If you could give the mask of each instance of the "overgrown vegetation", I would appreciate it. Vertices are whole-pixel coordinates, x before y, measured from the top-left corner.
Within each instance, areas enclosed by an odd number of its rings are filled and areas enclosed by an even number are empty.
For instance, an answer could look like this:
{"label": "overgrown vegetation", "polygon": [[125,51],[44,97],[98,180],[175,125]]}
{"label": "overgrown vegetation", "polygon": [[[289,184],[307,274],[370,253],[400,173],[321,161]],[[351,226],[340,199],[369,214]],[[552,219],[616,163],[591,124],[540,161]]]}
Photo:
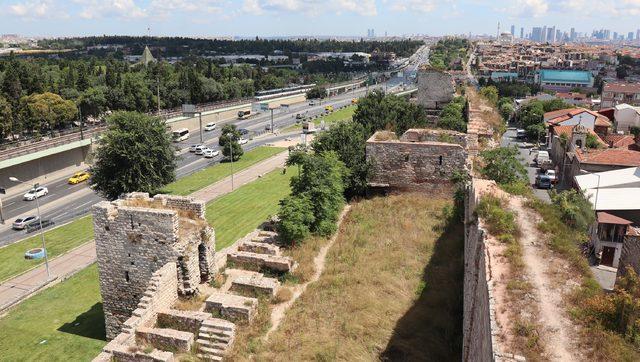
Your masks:
{"label": "overgrown vegetation", "polygon": [[322,236],[331,235],[335,230],[339,214],[344,204],[344,193],[343,175],[346,171],[344,165],[332,151],[315,154],[309,154],[303,151],[294,151],[290,156],[287,162],[288,165],[300,165],[300,175],[291,178],[291,195],[280,201],[280,207],[278,229],[281,239],[288,243],[294,244],[301,241],[311,233]]}
{"label": "overgrown vegetation", "polygon": [[511,185],[526,182],[526,169],[517,158],[518,153],[518,149],[514,147],[501,147],[481,152],[482,164],[480,171],[484,177],[495,181],[501,185]]}
{"label": "overgrown vegetation", "polygon": [[446,69],[463,70],[463,65],[467,59],[470,44],[468,40],[463,38],[448,38],[437,41],[439,42],[430,49],[429,58],[430,65],[437,69],[448,70]]}
{"label": "overgrown vegetation", "polygon": [[516,222],[516,214],[508,209],[506,200],[492,195],[487,195],[482,198],[477,206],[476,211],[481,218],[486,222],[489,233],[495,237],[499,241],[506,244],[507,247],[505,255],[509,258],[512,268],[519,268],[523,266],[522,253],[518,240],[520,232],[519,228]]}
{"label": "overgrown vegetation", "polygon": [[544,113],[567,108],[572,108],[574,107],[566,103],[561,99],[556,99],[545,101],[535,99],[529,101],[520,107],[516,115],[516,121],[518,126],[526,130],[529,139],[539,141],[544,135],[546,131],[546,128],[543,121]]}
{"label": "overgrown vegetation", "polygon": [[226,124],[221,131],[221,135],[219,138],[219,144],[222,148],[222,153],[227,159],[232,161],[237,162],[244,153],[244,151],[238,141],[241,137],[240,132],[235,124]]}
{"label": "overgrown vegetation", "polygon": [[462,223],[450,213],[442,213],[444,205],[451,205],[450,200],[438,200],[423,194],[405,194],[360,201],[353,205],[342,226],[334,246],[328,252],[325,270],[318,281],[310,285],[287,313],[281,325],[270,337],[267,343],[254,350],[256,360],[293,360],[298,361],[321,360],[455,360],[461,358],[462,292],[463,263],[462,254],[463,232]]}
{"label": "overgrown vegetation", "polygon": [[361,124],[366,130],[368,135],[372,135],[375,131],[382,130],[388,130],[393,131],[398,135],[402,135],[408,128],[420,128],[427,125],[427,121],[426,114],[423,108],[407,100],[406,98],[393,95],[386,95],[381,91],[375,90],[359,100],[358,105],[353,117],[354,121]]}
{"label": "overgrown vegetation", "polygon": [[465,115],[467,106],[466,97],[458,96],[453,98],[452,102],[446,105],[439,114],[438,127],[445,129],[449,129],[465,133],[467,130],[467,120]]}

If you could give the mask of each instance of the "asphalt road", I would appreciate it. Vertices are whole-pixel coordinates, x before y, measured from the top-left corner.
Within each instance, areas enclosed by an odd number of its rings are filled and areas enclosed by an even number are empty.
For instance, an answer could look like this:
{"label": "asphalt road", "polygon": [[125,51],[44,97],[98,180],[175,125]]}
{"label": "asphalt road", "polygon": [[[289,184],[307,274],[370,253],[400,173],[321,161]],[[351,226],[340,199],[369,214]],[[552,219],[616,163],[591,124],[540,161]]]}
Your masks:
{"label": "asphalt road", "polygon": [[541,200],[549,203],[551,202],[548,190],[544,189],[539,189],[535,187],[535,180],[537,172],[537,167],[534,166],[533,159],[536,155],[530,151],[533,146],[534,145],[516,140],[516,128],[509,128],[504,134],[501,140],[501,147],[505,147],[514,146],[518,148],[520,161],[526,168],[529,181],[533,188],[534,195]]}
{"label": "asphalt road", "polygon": [[[92,205],[103,199],[94,192],[88,189],[87,182],[76,185],[69,185],[65,179],[43,185],[49,188],[49,194],[39,199],[41,208],[47,206],[47,211],[42,214],[43,219],[50,219],[60,224],[70,221],[77,217],[88,213]],[[324,106],[329,105],[336,107],[351,104],[351,98],[363,96],[366,91],[364,88],[326,99],[320,104],[310,107],[306,102],[290,106],[288,110],[280,110],[274,113],[274,127],[277,130],[296,123],[295,115],[299,113],[309,116],[319,115],[324,112]],[[181,178],[204,168],[220,162],[222,155],[210,160],[186,151],[190,144],[200,143],[200,132],[193,132],[188,140],[176,144],[177,148],[181,150],[176,172],[177,178]],[[236,124],[240,128],[246,128],[251,132],[251,136],[265,133],[265,126],[270,125],[271,121],[271,113],[262,113],[244,120],[232,120],[220,122],[214,131],[204,132],[203,137],[204,144],[218,150],[218,138],[223,124],[230,123]],[[36,215],[36,201],[24,201],[21,194],[3,199],[3,213],[7,224],[12,223],[17,216],[27,213]],[[246,151],[287,137],[292,137],[292,133],[277,135],[263,135],[252,140],[243,146]],[[0,246],[6,245],[19,240],[27,236],[26,231],[4,230],[0,231]],[[75,193],[77,197],[68,197]]]}

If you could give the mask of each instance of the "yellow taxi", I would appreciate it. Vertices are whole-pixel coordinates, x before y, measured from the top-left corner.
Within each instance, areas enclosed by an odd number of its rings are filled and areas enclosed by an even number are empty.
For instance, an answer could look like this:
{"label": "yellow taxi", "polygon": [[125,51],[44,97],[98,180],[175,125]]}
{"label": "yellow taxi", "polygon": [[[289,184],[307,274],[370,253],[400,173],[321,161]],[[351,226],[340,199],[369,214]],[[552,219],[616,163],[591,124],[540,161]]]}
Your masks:
{"label": "yellow taxi", "polygon": [[87,172],[78,172],[68,179],[68,183],[74,185],[87,180],[90,178],[90,174]]}
{"label": "yellow taxi", "polygon": [[332,112],[334,110],[333,106],[329,105],[328,104],[325,108],[325,111],[328,112]]}
{"label": "yellow taxi", "polygon": [[352,104],[357,104],[358,103],[358,99],[357,98],[353,98],[351,101]]}

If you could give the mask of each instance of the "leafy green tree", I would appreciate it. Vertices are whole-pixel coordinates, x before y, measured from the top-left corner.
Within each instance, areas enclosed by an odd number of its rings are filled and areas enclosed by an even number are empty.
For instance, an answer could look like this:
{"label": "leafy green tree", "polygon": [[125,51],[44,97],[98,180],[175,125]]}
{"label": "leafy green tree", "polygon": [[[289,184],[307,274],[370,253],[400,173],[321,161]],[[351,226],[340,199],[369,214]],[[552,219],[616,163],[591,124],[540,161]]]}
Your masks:
{"label": "leafy green tree", "polygon": [[0,137],[3,139],[9,135],[13,135],[13,127],[14,123],[12,107],[11,105],[4,97],[0,96]]}
{"label": "leafy green tree", "polygon": [[546,133],[546,129],[545,124],[541,122],[533,124],[529,125],[525,128],[525,130],[528,138],[533,141],[540,142]]}
{"label": "leafy green tree", "polygon": [[379,130],[391,130],[400,135],[410,128],[417,127],[424,127],[427,123],[426,114],[423,108],[410,102],[403,97],[398,97],[394,95],[386,95],[382,92],[376,90],[359,100],[358,105],[353,117],[354,121],[363,125],[369,136]]}
{"label": "leafy green tree", "polygon": [[233,153],[233,162],[238,161],[244,153],[244,151],[238,141],[242,137],[236,125],[232,124],[228,124],[222,127],[221,134],[219,138],[219,145],[223,148],[222,152],[225,157],[230,158]]}
{"label": "leafy green tree", "polygon": [[21,115],[24,124],[29,125],[29,128],[38,130],[45,129],[63,128],[67,126],[77,118],[77,107],[73,101],[66,100],[56,94],[47,92],[42,94],[34,94],[23,97],[20,101],[21,107]]}
{"label": "leafy green tree", "polygon": [[498,109],[501,115],[505,121],[508,121],[511,117],[511,116],[514,112],[514,108],[512,104],[510,103],[504,103],[500,104]]}
{"label": "leafy green tree", "polygon": [[505,148],[499,148],[488,150],[481,152],[483,164],[481,172],[484,177],[494,180],[500,184],[511,184],[525,180],[526,180],[526,168],[521,164],[517,158],[518,153],[518,149],[514,147],[507,147]]}
{"label": "leafy green tree", "polygon": [[310,233],[310,225],[314,224],[315,218],[313,212],[313,206],[309,198],[303,195],[297,196],[289,196],[280,201],[279,217],[280,221],[277,226],[277,230],[281,239],[286,242],[292,244],[303,241]]}
{"label": "leafy green tree", "polygon": [[81,94],[78,104],[80,108],[83,118],[92,117],[97,117],[106,111],[108,102],[106,95],[107,91],[106,87],[101,86],[99,87],[93,87],[88,89]]}
{"label": "leafy green tree", "polygon": [[586,231],[595,220],[593,208],[591,203],[582,191],[572,189],[570,190],[560,192],[552,191],[551,196],[552,203],[557,206],[561,213],[563,221],[575,229],[581,231]]}
{"label": "leafy green tree", "polygon": [[543,106],[544,112],[549,112],[562,109],[570,108],[574,108],[575,107],[567,103],[562,99],[558,98],[549,100],[543,101],[541,101],[541,102]]}
{"label": "leafy green tree", "polygon": [[306,96],[307,99],[322,99],[326,97],[327,95],[327,89],[321,86],[316,86],[307,91]]}
{"label": "leafy green tree", "polygon": [[304,197],[308,198],[312,207],[314,218],[313,222],[309,226],[310,231],[318,235],[327,236],[334,232],[336,228],[336,222],[340,211],[344,203],[344,199],[343,194],[344,190],[343,179],[344,165],[339,159],[335,152],[330,151],[319,154],[308,154],[304,157],[300,157],[297,162],[301,162],[302,166],[300,175],[294,176],[291,180],[292,195],[295,197]]}
{"label": "leafy green tree", "polygon": [[370,166],[366,159],[366,147],[367,133],[365,129],[361,124],[351,121],[345,121],[334,124],[328,131],[318,134],[313,142],[312,147],[315,152],[320,154],[328,152],[335,152],[347,168],[343,174],[343,180],[346,198],[364,195],[367,188]]}
{"label": "leafy green tree", "polygon": [[517,117],[519,125],[524,128],[534,124],[542,123],[545,111],[542,102],[535,100],[533,100],[520,107],[520,109],[518,112]]}
{"label": "leafy green tree", "polygon": [[498,89],[494,86],[487,86],[480,89],[480,95],[487,99],[490,103],[494,105],[497,104],[499,98]]}
{"label": "leafy green tree", "polygon": [[16,104],[22,95],[22,86],[19,77],[18,72],[14,63],[10,63],[5,71],[4,78],[2,84],[2,92],[7,96],[8,100]]}
{"label": "leafy green tree", "polygon": [[175,171],[177,158],[172,141],[165,124],[161,119],[136,112],[117,112],[107,118],[108,128],[103,134],[99,147],[96,152],[96,161],[91,170],[92,176],[90,180],[92,187],[106,198],[112,200],[117,198],[122,194],[136,191],[153,193],[165,185],[175,180]]}

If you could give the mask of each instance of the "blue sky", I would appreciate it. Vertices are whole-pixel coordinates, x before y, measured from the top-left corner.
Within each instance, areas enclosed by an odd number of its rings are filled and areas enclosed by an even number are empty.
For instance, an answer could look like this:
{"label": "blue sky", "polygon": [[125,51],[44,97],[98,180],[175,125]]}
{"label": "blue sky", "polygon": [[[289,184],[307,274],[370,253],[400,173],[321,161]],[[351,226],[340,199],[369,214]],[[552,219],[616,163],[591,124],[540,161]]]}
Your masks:
{"label": "blue sky", "polygon": [[227,0],[0,0],[0,33],[16,33],[24,35],[57,36],[113,34],[145,35],[150,27],[152,35],[209,36],[225,36],[340,35],[366,35],[367,29],[374,28],[377,35],[425,34],[432,35],[457,34],[495,34],[498,20],[502,25],[502,29],[507,32],[512,24],[516,25],[517,35],[522,25],[527,33],[532,26],[555,25],[563,31],[575,27],[577,31],[588,32],[595,28],[606,28],[625,34],[640,27],[640,0],[499,0],[489,1],[465,0]]}

